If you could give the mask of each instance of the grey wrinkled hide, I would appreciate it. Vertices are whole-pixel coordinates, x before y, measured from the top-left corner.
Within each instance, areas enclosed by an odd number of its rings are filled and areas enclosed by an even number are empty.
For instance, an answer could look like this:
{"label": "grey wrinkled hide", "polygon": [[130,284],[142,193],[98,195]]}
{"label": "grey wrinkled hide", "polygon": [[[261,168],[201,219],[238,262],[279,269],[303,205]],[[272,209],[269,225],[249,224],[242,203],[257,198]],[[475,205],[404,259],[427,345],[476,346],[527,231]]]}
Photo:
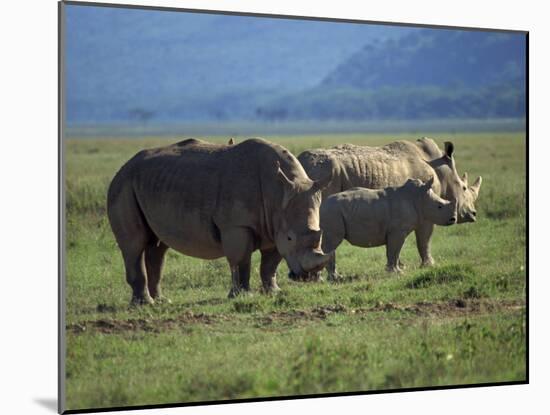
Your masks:
{"label": "grey wrinkled hide", "polygon": [[[407,236],[424,223],[429,223],[446,226],[456,223],[456,204],[445,200],[432,191],[433,178],[426,183],[416,179],[410,179],[402,186],[376,190],[363,188],[355,188],[329,196],[322,204],[320,212],[320,222],[323,233],[322,248],[328,252],[334,251],[344,239],[354,246],[371,247],[386,245],[387,259],[386,269],[391,272],[400,272],[399,254]],[[330,279],[336,279],[335,252],[333,252],[327,268]]]}
{"label": "grey wrinkled hide", "polygon": [[[453,156],[454,146],[451,142],[445,142],[445,151],[441,151],[433,139],[423,138],[415,142],[405,141],[398,141],[379,147],[358,146],[349,144],[342,145],[331,148],[305,151],[297,157],[311,179],[332,175],[332,180],[323,192],[323,199],[333,194],[357,187],[380,189],[391,186],[402,186],[410,177],[424,181],[434,178],[433,190],[443,198],[457,204],[458,223],[472,222],[476,221],[476,211],[474,203],[478,196],[481,183],[481,176],[469,187],[466,172],[462,178],[458,174]],[[417,245],[423,267],[434,263],[430,250],[430,242],[434,227],[433,223],[426,222],[418,226],[415,231]]]}
{"label": "grey wrinkled hide", "polygon": [[284,148],[261,139],[249,139],[238,144],[220,145],[193,139],[189,139],[169,146],[141,151],[125,164],[113,179],[108,192],[108,217],[124,260],[127,281],[132,287],[132,303],[149,303],[162,298],[159,286],[165,252],[169,248],[190,256],[206,259],[226,257],[229,263],[232,279],[231,297],[249,288],[250,261],[252,252],[258,248],[261,252],[260,272],[264,290],[268,292],[278,290],[275,273],[278,264],[284,257],[293,272],[302,273],[321,269],[329,259],[320,249],[319,209],[322,189],[331,178],[315,182],[311,180],[295,157]]}

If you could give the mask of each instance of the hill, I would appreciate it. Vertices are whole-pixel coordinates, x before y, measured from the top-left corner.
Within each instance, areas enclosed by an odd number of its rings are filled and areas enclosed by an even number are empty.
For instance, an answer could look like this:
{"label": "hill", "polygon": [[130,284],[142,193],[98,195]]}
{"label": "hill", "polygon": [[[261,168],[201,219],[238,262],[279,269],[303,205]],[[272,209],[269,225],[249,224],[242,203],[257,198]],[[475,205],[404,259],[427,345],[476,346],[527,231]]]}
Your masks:
{"label": "hill", "polygon": [[253,117],[255,109],[271,99],[317,85],[343,61],[375,38],[398,37],[409,29],[383,26],[190,13],[68,5],[66,17],[66,80],[67,118],[69,123],[95,123],[119,121],[179,121],[189,119],[240,119]]}
{"label": "hill", "polygon": [[420,118],[454,118],[523,117],[525,113],[525,36],[520,34],[432,29],[414,29],[403,37],[367,44],[331,72],[316,86],[300,93],[279,98],[256,110],[258,115],[266,119],[307,118],[370,119],[397,118],[403,119]]}
{"label": "hill", "polygon": [[400,39],[392,39],[374,44],[368,44],[340,65],[322,81],[321,85],[325,87],[351,87],[365,89],[393,86],[405,86],[480,87],[497,84],[508,81],[525,79],[525,40],[522,35],[473,31],[417,29]]}

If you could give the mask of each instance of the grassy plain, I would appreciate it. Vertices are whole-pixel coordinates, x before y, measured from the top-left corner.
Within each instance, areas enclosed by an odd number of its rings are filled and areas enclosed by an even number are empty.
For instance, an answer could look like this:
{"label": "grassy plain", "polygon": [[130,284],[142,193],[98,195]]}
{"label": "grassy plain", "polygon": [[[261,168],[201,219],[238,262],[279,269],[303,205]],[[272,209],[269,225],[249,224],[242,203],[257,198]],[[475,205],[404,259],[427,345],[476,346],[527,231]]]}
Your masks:
{"label": "grassy plain", "polygon": [[[523,133],[470,133],[466,134],[433,134],[440,145],[448,139],[454,142],[459,173],[468,171],[471,181],[481,174],[483,183],[477,205],[479,222],[436,229],[432,251],[437,264],[431,269],[420,269],[413,234],[408,238],[401,256],[407,271],[400,277],[384,273],[385,248],[363,249],[344,244],[338,249],[338,266],[345,279],[338,283],[299,283],[288,280],[286,265],[282,264],[278,273],[282,292],[274,297],[259,294],[259,253],[254,253],[251,279],[254,295],[233,300],[226,299],[231,280],[225,260],[203,261],[168,251],[163,282],[164,292],[173,303],[129,309],[130,290],[125,281],[122,260],[105,215],[106,188],[118,168],[138,150],[181,140],[177,138],[103,139],[71,139],[66,142],[66,358],[67,409],[150,404],[387,389],[525,380],[526,326],[526,142]],[[379,145],[398,139],[417,139],[411,135],[372,135],[350,134],[336,135],[266,137],[280,143],[296,154],[307,148],[325,147],[340,143]],[[216,141],[228,138],[198,137]]]}

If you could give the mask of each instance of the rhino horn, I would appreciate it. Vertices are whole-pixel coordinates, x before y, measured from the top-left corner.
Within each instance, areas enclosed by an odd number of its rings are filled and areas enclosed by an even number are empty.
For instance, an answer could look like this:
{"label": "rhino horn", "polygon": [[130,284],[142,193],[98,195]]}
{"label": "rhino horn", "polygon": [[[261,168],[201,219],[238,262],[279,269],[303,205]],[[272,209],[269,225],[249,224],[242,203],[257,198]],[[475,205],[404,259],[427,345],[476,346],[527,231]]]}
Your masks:
{"label": "rhino horn", "polygon": [[330,258],[330,254],[326,254],[321,251],[309,251],[303,257],[301,261],[302,268],[307,272],[315,272],[321,270],[328,262]]}
{"label": "rhino horn", "polygon": [[235,142],[234,138],[230,138],[228,141],[228,145],[234,145],[235,143]]}
{"label": "rhino horn", "polygon": [[480,188],[482,183],[482,176],[478,177],[471,187],[472,192],[475,194],[476,198],[478,197]]}
{"label": "rhino horn", "polygon": [[423,186],[426,192],[430,190],[432,187],[434,183],[434,178],[433,176],[425,182]]}

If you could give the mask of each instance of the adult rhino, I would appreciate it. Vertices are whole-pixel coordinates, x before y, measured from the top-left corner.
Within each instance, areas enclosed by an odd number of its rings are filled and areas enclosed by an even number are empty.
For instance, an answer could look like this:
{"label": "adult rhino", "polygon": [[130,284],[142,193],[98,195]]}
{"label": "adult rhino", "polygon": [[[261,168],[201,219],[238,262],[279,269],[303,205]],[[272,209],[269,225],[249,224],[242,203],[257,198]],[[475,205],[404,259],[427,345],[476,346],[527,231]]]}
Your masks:
{"label": "adult rhino", "polygon": [[321,231],[319,227],[319,210],[322,190],[331,177],[312,182],[294,155],[283,147],[261,139],[249,139],[239,144],[221,145],[194,139],[189,139],[169,146],[140,151],[117,172],[109,187],[107,204],[109,220],[124,261],[127,281],[132,289],[132,303],[151,303],[161,298],[160,281],[165,253],[169,247],[186,255],[206,259],[212,259],[225,256],[229,263],[232,279],[230,298],[249,288],[251,253],[258,248],[261,252],[260,273],[264,291],[278,291],[275,273],[278,264],[284,257],[292,272],[298,274],[321,269],[330,258],[321,251]]}
{"label": "adult rhino", "polygon": [[[468,186],[467,172],[461,178],[458,174],[453,156],[455,146],[450,142],[445,142],[445,148],[443,152],[432,139],[425,137],[414,142],[406,141],[396,141],[381,147],[371,147],[346,144],[327,149],[320,149],[304,151],[297,157],[311,179],[331,176],[332,180],[323,191],[323,200],[332,194],[356,187],[364,187],[374,189],[404,185],[409,178],[418,179],[424,182],[434,178],[433,190],[444,199],[457,204],[458,223],[476,222],[476,211],[474,203],[479,194],[482,178],[478,177],[472,186]],[[434,261],[430,252],[430,241],[434,227],[433,223],[426,221],[415,230],[417,246],[423,266],[432,265]]]}

